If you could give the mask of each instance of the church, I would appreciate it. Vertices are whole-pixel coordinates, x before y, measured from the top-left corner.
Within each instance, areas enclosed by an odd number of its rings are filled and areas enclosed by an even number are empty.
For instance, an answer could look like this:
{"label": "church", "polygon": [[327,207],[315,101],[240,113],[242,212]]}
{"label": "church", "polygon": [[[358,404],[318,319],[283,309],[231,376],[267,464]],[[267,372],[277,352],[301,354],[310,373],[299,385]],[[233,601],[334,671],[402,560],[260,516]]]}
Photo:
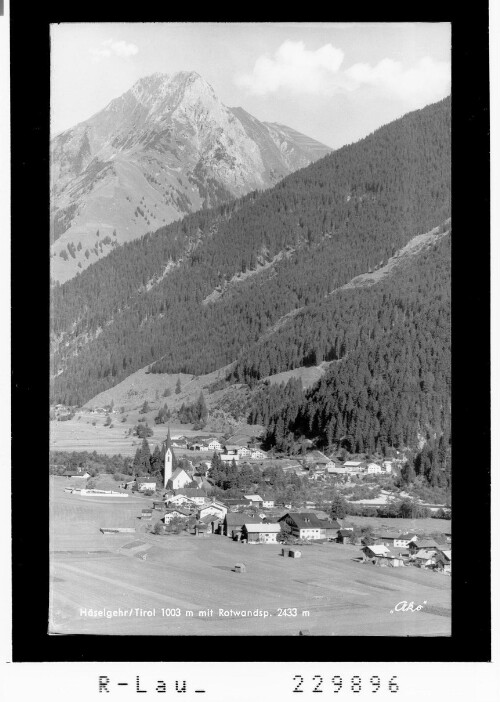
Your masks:
{"label": "church", "polygon": [[173,451],[171,437],[170,432],[170,428],[168,428],[167,438],[165,442],[165,450],[164,473],[164,489],[167,489],[167,484],[172,477],[173,471],[173,466],[175,458]]}

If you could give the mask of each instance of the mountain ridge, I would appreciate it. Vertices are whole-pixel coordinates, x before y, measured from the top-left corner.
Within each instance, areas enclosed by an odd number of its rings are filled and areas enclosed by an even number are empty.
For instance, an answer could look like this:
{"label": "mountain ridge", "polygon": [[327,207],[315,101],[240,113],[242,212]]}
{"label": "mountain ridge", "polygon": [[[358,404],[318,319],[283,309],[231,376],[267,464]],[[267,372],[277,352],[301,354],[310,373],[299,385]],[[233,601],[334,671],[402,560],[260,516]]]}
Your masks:
{"label": "mountain ridge", "polygon": [[272,186],[284,176],[330,152],[330,148],[296,131],[261,122],[241,108],[228,108],[219,100],[211,86],[196,72],[180,72],[173,74],[154,74],[140,79],[123,95],[110,101],[106,107],[78,125],[55,136],[51,143],[51,192],[52,279],[62,282],[71,277],[117,246],[199,209],[216,205],[255,190]]}
{"label": "mountain ridge", "polygon": [[[384,263],[414,237],[439,225],[450,216],[450,103],[449,99],[402,117],[352,146],[345,147],[282,180],[272,189],[249,195],[211,210],[200,211],[114,251],[77,278],[53,290],[53,337],[61,340],[52,358],[53,396],[65,404],[76,404],[117,383],[138,368],[152,363],[156,372],[204,374],[238,359],[264,331],[298,308],[322,300],[327,293],[361,274]],[[332,329],[330,339],[320,338],[318,348],[307,349],[306,338],[296,338],[293,362],[310,361],[310,353],[336,355],[343,342]],[[203,305],[203,299],[238,275],[255,269],[259,258],[263,264],[275,259],[273,266],[257,276],[251,276],[231,294],[212,305]],[[191,254],[148,290],[143,289],[149,281],[159,279],[168,261],[180,262],[190,242],[198,242]],[[93,337],[99,329],[99,336],[72,356],[71,344],[76,338]],[[279,359],[287,360],[289,352],[280,348],[270,361],[277,371],[285,370]],[[269,375],[263,367],[254,378]],[[288,251],[291,255],[278,258],[278,253]]]}

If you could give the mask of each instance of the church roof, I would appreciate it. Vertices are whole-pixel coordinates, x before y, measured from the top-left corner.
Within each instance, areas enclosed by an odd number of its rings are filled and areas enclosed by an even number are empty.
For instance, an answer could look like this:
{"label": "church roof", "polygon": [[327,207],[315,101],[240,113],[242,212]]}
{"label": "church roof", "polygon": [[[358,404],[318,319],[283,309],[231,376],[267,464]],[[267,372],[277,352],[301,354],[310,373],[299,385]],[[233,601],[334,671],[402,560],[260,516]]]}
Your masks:
{"label": "church roof", "polygon": [[172,451],[172,442],[170,432],[170,427],[168,427],[167,437],[165,441],[162,443],[165,443],[166,447],[166,449],[169,449],[169,447]]}

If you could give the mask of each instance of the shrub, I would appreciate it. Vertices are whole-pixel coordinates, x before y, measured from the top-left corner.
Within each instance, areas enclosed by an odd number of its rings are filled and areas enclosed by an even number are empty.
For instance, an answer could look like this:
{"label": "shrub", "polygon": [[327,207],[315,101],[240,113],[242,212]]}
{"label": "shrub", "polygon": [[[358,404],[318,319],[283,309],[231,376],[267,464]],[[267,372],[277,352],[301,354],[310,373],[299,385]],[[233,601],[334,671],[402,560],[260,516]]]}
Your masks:
{"label": "shrub", "polygon": [[163,528],[163,524],[161,521],[157,521],[154,525],[152,531],[154,534],[158,535],[162,534],[164,530]]}

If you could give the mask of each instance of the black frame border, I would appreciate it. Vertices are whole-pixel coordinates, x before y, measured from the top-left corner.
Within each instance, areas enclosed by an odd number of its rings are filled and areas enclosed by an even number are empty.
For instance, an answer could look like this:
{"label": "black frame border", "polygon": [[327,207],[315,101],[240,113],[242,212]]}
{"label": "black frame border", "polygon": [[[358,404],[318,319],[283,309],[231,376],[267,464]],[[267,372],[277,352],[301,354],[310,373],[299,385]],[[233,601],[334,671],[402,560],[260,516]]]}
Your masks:
{"label": "black frame border", "polygon": [[[108,0],[105,7],[91,1],[78,9],[58,0],[28,8],[17,2],[11,5],[11,36],[12,224],[11,235],[12,349],[12,520],[13,662],[86,661],[165,661],[163,637],[131,636],[48,636],[47,629],[49,568],[48,559],[48,483],[46,479],[48,379],[49,271],[49,166],[48,162],[50,62],[49,25],[57,22],[154,21],[411,21],[452,22],[453,217],[455,225],[452,253],[453,443],[456,476],[453,487],[454,539],[458,556],[455,561],[452,594],[452,637],[313,637],[302,647],[284,645],[287,637],[252,637],[255,661],[379,661],[489,661],[491,657],[490,518],[490,266],[489,87],[488,2],[477,0],[473,11],[456,3],[423,0],[414,11],[389,1],[379,11],[361,6],[356,11],[339,10],[334,17],[299,17],[291,10],[286,18],[272,16],[272,9],[241,17],[218,6],[192,16],[181,10],[143,7],[140,12]],[[200,646],[200,637],[169,637],[168,661],[195,661],[242,660],[244,637],[215,637],[218,646]],[[35,420],[27,440],[24,419]],[[226,659],[210,651],[226,651]]]}

